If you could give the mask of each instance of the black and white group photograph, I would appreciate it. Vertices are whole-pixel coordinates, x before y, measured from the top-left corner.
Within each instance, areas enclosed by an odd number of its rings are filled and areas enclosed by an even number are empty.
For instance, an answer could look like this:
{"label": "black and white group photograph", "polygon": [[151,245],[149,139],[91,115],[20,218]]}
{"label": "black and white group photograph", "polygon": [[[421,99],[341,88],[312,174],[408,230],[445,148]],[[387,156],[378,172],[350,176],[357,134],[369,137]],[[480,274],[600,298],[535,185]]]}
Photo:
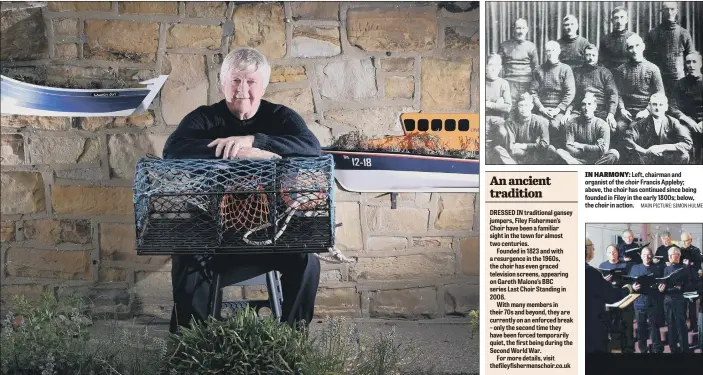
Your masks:
{"label": "black and white group photograph", "polygon": [[703,95],[702,62],[703,40],[699,31],[703,22],[703,2],[603,2],[486,2],[486,21],[485,101],[486,109],[486,164],[550,164],[703,165]]}

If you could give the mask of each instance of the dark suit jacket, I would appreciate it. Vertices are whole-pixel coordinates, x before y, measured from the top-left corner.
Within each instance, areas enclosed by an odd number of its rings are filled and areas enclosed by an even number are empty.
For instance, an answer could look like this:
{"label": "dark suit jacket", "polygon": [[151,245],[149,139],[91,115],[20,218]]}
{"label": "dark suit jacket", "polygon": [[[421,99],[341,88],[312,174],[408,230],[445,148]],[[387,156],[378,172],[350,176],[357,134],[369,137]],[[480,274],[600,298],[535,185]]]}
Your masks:
{"label": "dark suit jacket", "polygon": [[687,155],[692,147],[692,139],[689,130],[672,117],[665,115],[662,120],[662,125],[658,134],[655,129],[652,115],[639,121],[634,121],[626,132],[625,137],[626,141],[631,144],[636,144],[646,149],[654,145],[666,145],[666,151],[677,151]]}
{"label": "dark suit jacket", "polygon": [[607,352],[608,338],[608,326],[606,314],[605,304],[613,303],[623,298],[623,293],[620,289],[612,287],[610,283],[604,279],[600,271],[586,263],[585,281],[586,301],[586,313],[585,317],[586,331],[586,338],[585,342],[586,352]]}

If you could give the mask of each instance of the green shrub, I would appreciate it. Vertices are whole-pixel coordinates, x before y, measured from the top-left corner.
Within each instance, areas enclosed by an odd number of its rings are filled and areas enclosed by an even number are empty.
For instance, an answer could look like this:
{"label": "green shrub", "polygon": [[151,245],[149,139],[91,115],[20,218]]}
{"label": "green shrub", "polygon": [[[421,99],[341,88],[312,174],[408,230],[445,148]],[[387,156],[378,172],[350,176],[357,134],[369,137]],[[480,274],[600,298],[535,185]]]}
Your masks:
{"label": "green shrub", "polygon": [[294,329],[271,318],[258,317],[251,309],[238,311],[232,316],[224,320],[210,319],[206,322],[195,323],[167,340],[149,333],[147,328],[140,331],[123,327],[115,320],[96,323],[89,314],[89,306],[85,305],[80,297],[71,297],[57,301],[52,294],[44,294],[37,304],[31,304],[22,297],[16,298],[11,311],[2,322],[1,345],[2,374],[33,375],[151,375],[192,374],[277,375],[281,374],[328,375],[395,375],[413,359],[411,348],[399,345],[393,331],[363,337],[355,324],[346,322],[343,318],[327,318],[320,328],[313,331],[304,328]]}
{"label": "green shrub", "polygon": [[[84,304],[80,297],[70,296],[58,301],[51,293],[44,293],[37,303],[29,303],[24,297],[20,296],[14,299],[12,308],[3,321],[0,342],[2,349],[0,357],[2,374],[33,375],[90,375],[114,374],[115,375],[155,373],[159,366],[158,358],[165,345],[165,341],[145,336],[136,338],[127,331],[123,331],[100,338],[91,338],[90,327],[94,322],[88,312],[88,306]],[[131,357],[130,352],[138,353]]]}
{"label": "green shrub", "polygon": [[471,310],[469,313],[469,317],[471,318],[470,322],[471,334],[471,338],[475,338],[474,337],[479,335],[480,331],[479,332],[480,327],[479,312],[479,310]]}
{"label": "green shrub", "polygon": [[227,319],[217,320],[210,318],[205,322],[192,322],[190,328],[181,328],[179,335],[171,335],[176,345],[175,353],[168,359],[166,366],[169,373],[180,374],[236,374],[247,375],[260,374],[264,375],[295,374],[299,373],[308,346],[306,331],[294,329],[269,317],[258,317],[252,309],[246,309],[237,312]]}

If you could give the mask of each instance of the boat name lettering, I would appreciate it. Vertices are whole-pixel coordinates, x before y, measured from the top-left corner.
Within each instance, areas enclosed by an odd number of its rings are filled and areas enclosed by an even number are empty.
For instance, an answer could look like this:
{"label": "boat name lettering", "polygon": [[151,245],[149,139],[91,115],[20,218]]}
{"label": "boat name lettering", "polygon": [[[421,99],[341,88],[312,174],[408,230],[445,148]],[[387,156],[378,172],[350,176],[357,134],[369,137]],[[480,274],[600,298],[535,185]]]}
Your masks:
{"label": "boat name lettering", "polygon": [[119,93],[117,92],[100,92],[96,93],[92,93],[92,96],[95,97],[115,97],[119,96]]}

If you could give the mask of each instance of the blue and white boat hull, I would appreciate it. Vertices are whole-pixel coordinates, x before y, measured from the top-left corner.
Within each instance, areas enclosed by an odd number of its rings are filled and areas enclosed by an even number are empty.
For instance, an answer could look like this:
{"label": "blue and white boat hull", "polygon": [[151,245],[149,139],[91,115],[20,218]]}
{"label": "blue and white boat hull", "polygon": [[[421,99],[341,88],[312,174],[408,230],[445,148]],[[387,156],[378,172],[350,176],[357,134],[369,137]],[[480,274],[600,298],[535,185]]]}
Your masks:
{"label": "blue and white boat hull", "polygon": [[139,83],[148,86],[144,88],[124,89],[68,89],[47,87],[22,82],[4,76],[0,77],[1,113],[7,115],[56,116],[61,117],[108,117],[127,116],[141,113],[147,110],[149,106],[164,84],[169,75],[162,75],[156,78]]}
{"label": "blue and white boat hull", "polygon": [[479,184],[479,160],[474,160],[445,157],[416,155],[387,152],[367,152],[328,150],[323,150],[324,153],[332,154],[335,162],[335,176],[339,184],[346,190],[356,192],[478,192]]}

